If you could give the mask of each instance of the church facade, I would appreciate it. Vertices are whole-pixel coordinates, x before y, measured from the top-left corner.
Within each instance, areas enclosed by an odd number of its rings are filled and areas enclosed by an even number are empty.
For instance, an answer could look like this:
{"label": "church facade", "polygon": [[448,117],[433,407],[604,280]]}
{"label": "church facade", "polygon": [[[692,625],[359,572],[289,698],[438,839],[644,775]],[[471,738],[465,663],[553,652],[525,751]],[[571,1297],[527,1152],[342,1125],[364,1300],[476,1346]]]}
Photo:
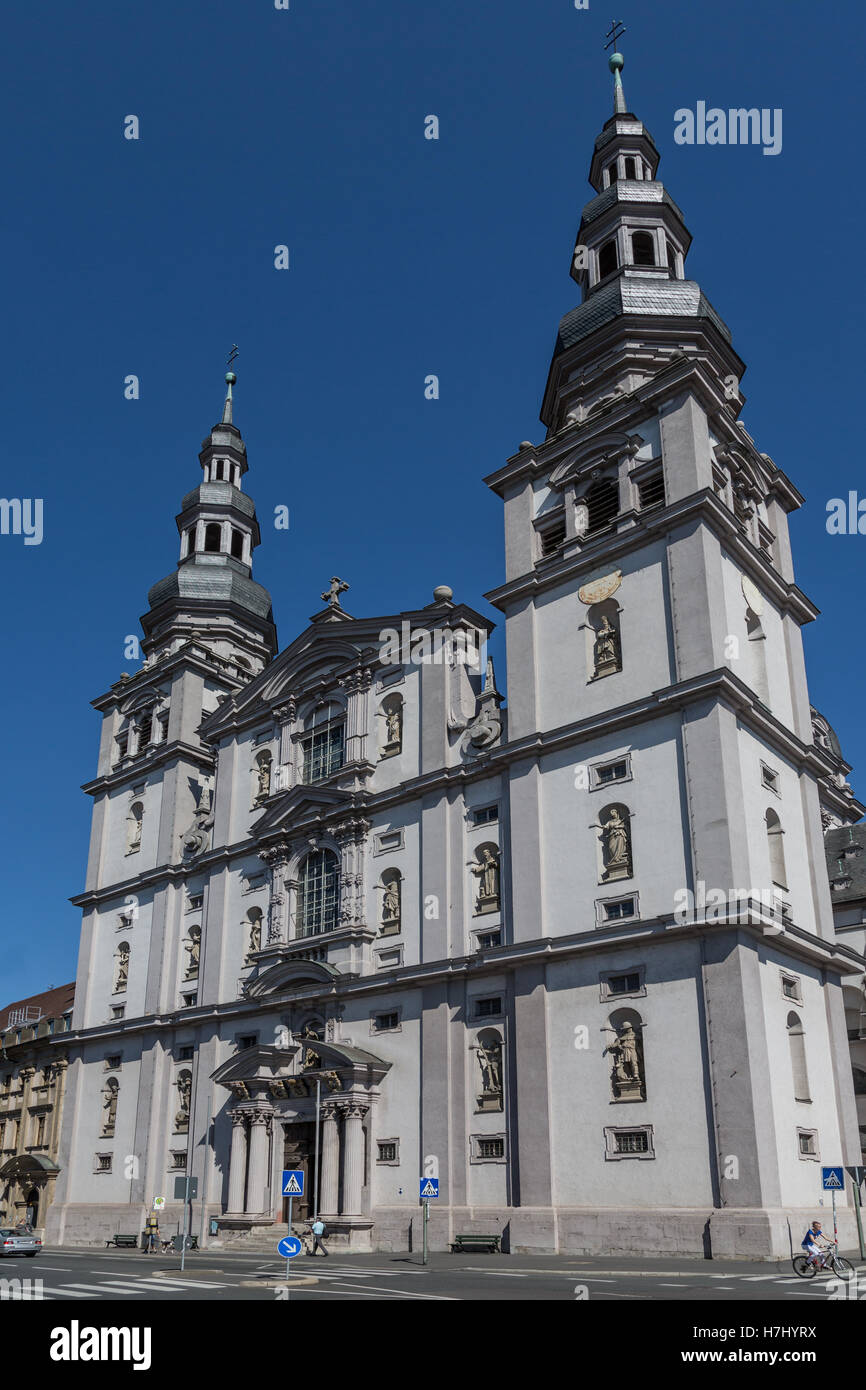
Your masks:
{"label": "church facade", "polygon": [[[182,500],[178,568],[150,590],[142,668],[94,701],[103,721],[86,887],[58,1183],[46,1238],[76,1244],[141,1227],[155,1196],[165,1197],[164,1223],[182,1222],[185,1177],[196,1179],[191,1226],[225,1242],[274,1244],[287,1215],[279,1176],[286,1167],[306,1173],[296,1219],[319,1210],[338,1248],[407,1249],[420,1243],[419,1178],[439,1176],[428,1228],[433,1249],[463,1232],[501,1235],[505,1249],[572,1252],[669,1251],[767,1257],[788,1254],[788,1226],[815,1216],[821,1163],[857,1163],[860,1155],[841,982],[864,964],[836,935],[824,862],[821,805],[863,812],[834,782],[835,762],[814,737],[800,630],[817,612],[795,582],[786,518],[803,498],[740,423],[742,364],[725,323],[684,269],[691,239],[679,208],[656,177],[659,154],[643,123],[627,110],[614,54],[615,110],[596,141],[572,269],[583,299],[561,322],[542,404],[543,441],[528,443],[485,480],[504,503],[505,575],[488,597],[505,619],[508,708],[485,652],[490,622],[442,584],[428,603],[365,619],[349,615],[336,577],[306,630],[279,652],[268,593],[251,576],[259,536],[230,384],[222,418],[201,446],[202,483]],[[842,1243],[854,1242],[850,1192],[838,1196]]]}

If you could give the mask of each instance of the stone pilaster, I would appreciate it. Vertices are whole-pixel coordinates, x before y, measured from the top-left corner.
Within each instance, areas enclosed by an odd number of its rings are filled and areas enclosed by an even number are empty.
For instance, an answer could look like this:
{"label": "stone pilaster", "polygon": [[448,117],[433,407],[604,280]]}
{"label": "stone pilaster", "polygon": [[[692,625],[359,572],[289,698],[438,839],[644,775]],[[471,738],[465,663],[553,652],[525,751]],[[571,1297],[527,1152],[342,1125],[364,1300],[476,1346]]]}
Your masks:
{"label": "stone pilaster", "polygon": [[269,868],[271,877],[268,917],[267,946],[287,944],[289,937],[289,926],[288,897],[286,885],[287,866],[290,858],[290,849],[288,845],[282,844],[262,851],[260,857]]}
{"label": "stone pilaster", "polygon": [[340,917],[343,924],[366,925],[365,900],[365,847],[370,828],[369,822],[360,817],[353,817],[336,825],[335,836],[341,852],[340,879],[341,894]]}
{"label": "stone pilaster", "polygon": [[367,752],[368,705],[371,682],[371,674],[369,670],[362,668],[355,671],[341,683],[348,693],[346,724],[346,762],[365,761]]}

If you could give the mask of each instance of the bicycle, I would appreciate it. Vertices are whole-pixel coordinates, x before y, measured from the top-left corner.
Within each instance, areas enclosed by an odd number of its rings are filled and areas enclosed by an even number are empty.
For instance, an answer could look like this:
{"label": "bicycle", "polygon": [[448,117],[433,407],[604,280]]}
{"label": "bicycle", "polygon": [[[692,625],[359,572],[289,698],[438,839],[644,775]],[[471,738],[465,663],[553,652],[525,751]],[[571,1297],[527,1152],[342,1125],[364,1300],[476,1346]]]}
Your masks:
{"label": "bicycle", "polygon": [[852,1263],[838,1254],[838,1241],[829,1242],[828,1248],[822,1252],[823,1263],[819,1265],[814,1258],[803,1254],[794,1257],[792,1262],[795,1273],[801,1278],[810,1279],[814,1277],[820,1269],[830,1271],[840,1278],[847,1279],[854,1276],[854,1267]]}

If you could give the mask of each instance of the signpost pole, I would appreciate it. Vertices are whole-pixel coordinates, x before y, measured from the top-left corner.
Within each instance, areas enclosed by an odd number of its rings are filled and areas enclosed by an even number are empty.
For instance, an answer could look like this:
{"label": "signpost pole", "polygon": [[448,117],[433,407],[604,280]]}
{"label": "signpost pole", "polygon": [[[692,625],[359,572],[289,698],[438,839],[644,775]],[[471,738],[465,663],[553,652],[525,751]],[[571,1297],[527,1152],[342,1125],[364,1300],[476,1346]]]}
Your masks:
{"label": "signpost pole", "polygon": [[316,1104],[314,1170],[314,1188],[313,1197],[314,1221],[318,1220],[319,1188],[319,1183],[318,1179],[319,1171],[320,1126],[321,1086],[321,1077],[317,1077],[316,1084]]}
{"label": "signpost pole", "polygon": [[425,1198],[423,1201],[423,1221],[422,1225],[423,1233],[423,1250],[422,1263],[426,1266],[428,1262],[428,1236],[427,1227],[429,1208],[429,1200]]}
{"label": "signpost pole", "polygon": [[185,1262],[185,1255],[187,1240],[187,1228],[189,1209],[189,1196],[190,1176],[188,1168],[186,1176],[184,1198],[184,1212],[181,1253],[181,1272],[184,1272]]}
{"label": "signpost pole", "polygon": [[835,1188],[831,1190],[833,1218],[834,1234],[834,1242],[838,1239],[836,1208],[836,1195]]}

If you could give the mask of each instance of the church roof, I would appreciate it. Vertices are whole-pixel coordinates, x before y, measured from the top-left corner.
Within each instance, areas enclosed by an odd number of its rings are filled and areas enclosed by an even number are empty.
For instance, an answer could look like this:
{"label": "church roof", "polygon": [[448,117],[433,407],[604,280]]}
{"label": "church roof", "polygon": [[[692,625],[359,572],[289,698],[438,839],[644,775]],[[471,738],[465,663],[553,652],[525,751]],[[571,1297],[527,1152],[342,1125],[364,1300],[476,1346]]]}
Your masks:
{"label": "church roof", "polygon": [[[855,825],[832,828],[825,833],[825,850],[828,875],[831,885],[833,903],[846,903],[866,899],[866,821],[861,821]],[[835,880],[838,886],[832,887]]]}
{"label": "church roof", "polygon": [[648,278],[631,279],[621,278],[593,293],[585,302],[566,314],[560,322],[555,350],[557,354],[573,346],[604,325],[624,315],[705,318],[711,321],[727,342],[731,341],[731,332],[703,294],[697,282]]}
{"label": "church roof", "polygon": [[152,586],[148,593],[148,602],[151,610],[169,599],[209,600],[235,604],[269,621],[272,617],[272,604],[269,592],[246,574],[236,561],[233,565],[226,556],[222,565],[202,564],[200,556],[198,562],[179,565],[178,569]]}

